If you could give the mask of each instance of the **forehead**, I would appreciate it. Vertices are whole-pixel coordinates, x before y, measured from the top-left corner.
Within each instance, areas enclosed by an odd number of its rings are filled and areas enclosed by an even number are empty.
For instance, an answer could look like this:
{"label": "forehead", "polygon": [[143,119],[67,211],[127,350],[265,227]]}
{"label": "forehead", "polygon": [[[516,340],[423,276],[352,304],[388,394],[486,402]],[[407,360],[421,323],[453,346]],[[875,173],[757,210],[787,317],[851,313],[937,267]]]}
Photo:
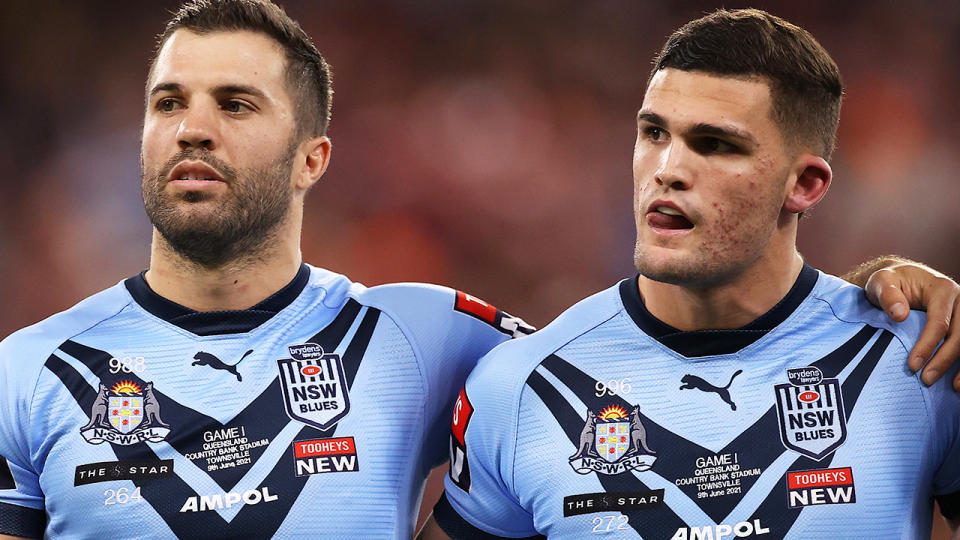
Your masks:
{"label": "forehead", "polygon": [[238,83],[273,89],[283,88],[286,63],[281,46],[267,35],[248,31],[221,31],[199,34],[186,29],[179,29],[169,37],[159,52],[151,72],[148,88],[156,84],[172,82],[188,86],[204,87]]}
{"label": "forehead", "polygon": [[719,125],[730,124],[753,133],[760,134],[770,129],[776,129],[771,116],[772,99],[769,85],[764,79],[719,76],[695,71],[685,71],[667,68],[656,72],[652,78],[645,94],[642,111],[655,113],[673,125],[687,125],[704,124]]}

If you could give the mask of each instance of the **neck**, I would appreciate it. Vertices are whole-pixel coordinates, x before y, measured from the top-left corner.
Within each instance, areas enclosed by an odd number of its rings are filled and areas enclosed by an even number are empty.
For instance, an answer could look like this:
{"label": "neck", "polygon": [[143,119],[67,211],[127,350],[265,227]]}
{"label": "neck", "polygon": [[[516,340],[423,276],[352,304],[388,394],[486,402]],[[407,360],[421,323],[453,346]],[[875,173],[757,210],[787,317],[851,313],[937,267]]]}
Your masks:
{"label": "neck", "polygon": [[775,254],[763,258],[746,270],[720,283],[703,286],[676,285],[654,281],[641,275],[638,282],[641,297],[648,311],[659,320],[679,330],[686,331],[714,329],[732,329],[745,326],[773,308],[789,291],[796,281],[803,266],[803,260],[792,244],[782,255]]}
{"label": "neck", "polygon": [[[295,223],[294,230],[279,230],[275,241],[261,253],[230,262],[216,268],[203,267],[184,258],[174,250],[154,228],[151,250],[150,267],[144,276],[152,290],[164,298],[196,311],[242,310],[251,307],[268,298],[289,283],[297,275],[302,259],[299,247],[300,229],[298,220],[287,220]],[[290,223],[280,226],[285,229],[291,228]]]}

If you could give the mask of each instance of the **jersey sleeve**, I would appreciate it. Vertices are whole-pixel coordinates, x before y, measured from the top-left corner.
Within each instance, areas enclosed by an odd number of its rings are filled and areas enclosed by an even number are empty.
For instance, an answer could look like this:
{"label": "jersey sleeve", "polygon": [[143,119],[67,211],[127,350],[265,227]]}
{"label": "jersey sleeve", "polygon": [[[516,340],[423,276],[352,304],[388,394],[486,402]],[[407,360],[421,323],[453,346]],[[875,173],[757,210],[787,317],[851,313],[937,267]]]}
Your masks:
{"label": "jersey sleeve", "polygon": [[951,384],[958,371],[956,366],[925,391],[933,412],[933,426],[941,452],[940,464],[934,473],[933,484],[933,492],[944,516],[950,519],[960,519],[960,396],[951,388]]}
{"label": "jersey sleeve", "polygon": [[514,337],[532,333],[534,329],[521,320],[484,301],[465,293],[444,287],[422,284],[397,284],[372,288],[368,292],[382,296],[381,304],[387,303],[385,296],[389,295],[389,309],[395,321],[411,339],[420,359],[427,390],[425,398],[426,403],[425,434],[421,466],[423,470],[430,470],[447,460],[446,442],[449,431],[450,412],[457,397],[457,392],[479,359],[497,345]]}
{"label": "jersey sleeve", "polygon": [[14,343],[21,341],[12,336],[0,344],[0,533],[35,538],[42,537],[46,521],[43,495],[39,485],[39,472],[34,469],[30,456],[29,432],[30,397],[36,384],[37,370],[23,365],[25,354],[16,352]]}
{"label": "jersey sleeve", "polygon": [[499,348],[489,358],[485,358],[470,376],[455,405],[450,430],[450,471],[445,479],[445,493],[434,509],[434,517],[442,529],[453,539],[484,538],[539,538],[532,516],[522,505],[513,485],[513,472],[516,443],[519,400],[515,386],[505,382],[515,379],[496,365],[509,366],[508,360],[503,354],[497,359]]}

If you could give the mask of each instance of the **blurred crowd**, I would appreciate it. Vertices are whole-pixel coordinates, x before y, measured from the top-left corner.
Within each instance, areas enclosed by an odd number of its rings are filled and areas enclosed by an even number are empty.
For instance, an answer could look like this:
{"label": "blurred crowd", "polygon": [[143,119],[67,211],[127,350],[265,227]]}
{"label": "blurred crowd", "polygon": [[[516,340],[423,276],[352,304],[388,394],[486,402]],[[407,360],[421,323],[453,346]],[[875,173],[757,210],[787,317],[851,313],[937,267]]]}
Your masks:
{"label": "blurred crowd", "polygon": [[[336,93],[330,134],[334,143],[332,167],[307,200],[304,258],[370,284],[401,280],[435,281],[464,288],[542,325],[571,303],[632,273],[631,156],[635,123],[652,57],[672,29],[716,6],[703,2],[468,0],[449,2],[397,0],[350,2],[289,1],[282,5],[303,24],[334,67]],[[144,80],[156,33],[177,2],[35,1],[3,2],[0,65],[0,225],[0,333],[6,334],[146,267],[150,229],[140,203],[138,154]],[[960,158],[953,132],[960,117],[960,3],[813,2],[760,2],[756,5],[810,29],[838,61],[847,85],[832,191],[801,227],[800,246],[809,263],[839,273],[867,257],[892,252],[920,259],[955,276],[960,274],[960,256],[954,242],[960,227]]]}
{"label": "blurred crowd", "polygon": [[[653,56],[673,28],[718,6],[710,2],[617,0],[297,1],[280,2],[300,21],[333,66],[336,95],[330,132],[334,150],[331,168],[308,198],[303,247],[305,259],[369,284],[406,280],[440,282],[469,291],[542,326],[568,305],[633,273],[631,154],[638,110]],[[144,81],[156,34],[178,2],[36,1],[0,2],[0,235],[0,335],[38,320],[147,267],[150,230],[140,202],[138,157]],[[810,264],[838,274],[870,256],[891,252],[922,260],[954,276],[960,275],[960,156],[954,132],[960,120],[960,2],[922,2],[811,1],[754,3],[810,30],[837,60],[847,86],[831,193],[801,226],[800,248]]]}

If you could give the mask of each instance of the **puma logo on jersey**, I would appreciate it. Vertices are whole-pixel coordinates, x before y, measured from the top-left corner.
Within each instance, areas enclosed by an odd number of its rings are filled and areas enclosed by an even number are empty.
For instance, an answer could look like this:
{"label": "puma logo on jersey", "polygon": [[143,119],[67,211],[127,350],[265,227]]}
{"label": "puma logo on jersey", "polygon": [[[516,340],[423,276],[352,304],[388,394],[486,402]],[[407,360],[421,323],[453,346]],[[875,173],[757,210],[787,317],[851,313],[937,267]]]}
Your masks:
{"label": "puma logo on jersey", "polygon": [[237,370],[236,366],[254,351],[249,349],[238,361],[233,364],[226,364],[213,354],[201,351],[196,353],[193,358],[196,360],[190,366],[205,365],[217,370],[224,370],[234,374],[237,378],[238,382],[242,381],[242,377]]}
{"label": "puma logo on jersey", "polygon": [[689,374],[685,374],[681,380],[682,384],[679,390],[690,389],[697,389],[706,392],[712,392],[718,394],[722,400],[730,405],[732,410],[736,412],[736,404],[732,401],[729,389],[733,381],[738,375],[742,373],[742,370],[737,370],[731,377],[727,385],[723,387],[718,387],[697,376]]}

